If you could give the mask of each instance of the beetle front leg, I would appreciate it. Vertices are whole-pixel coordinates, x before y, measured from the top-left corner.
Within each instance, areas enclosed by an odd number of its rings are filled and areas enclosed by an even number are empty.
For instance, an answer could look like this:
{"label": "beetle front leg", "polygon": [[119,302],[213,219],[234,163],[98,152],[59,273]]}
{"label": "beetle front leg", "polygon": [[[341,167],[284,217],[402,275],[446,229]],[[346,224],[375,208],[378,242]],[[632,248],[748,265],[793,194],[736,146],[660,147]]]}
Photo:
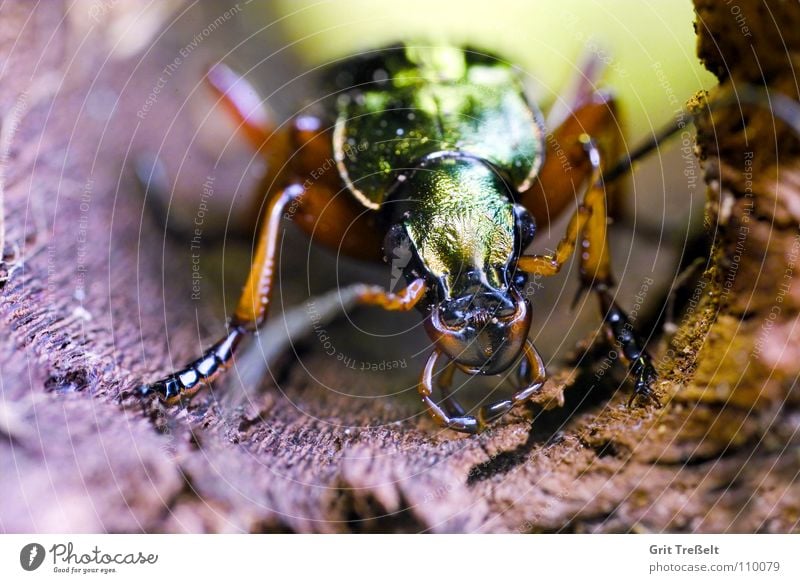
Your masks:
{"label": "beetle front leg", "polygon": [[631,323],[626,315],[613,300],[608,289],[613,285],[607,229],[608,219],[605,187],[601,179],[601,162],[600,153],[592,139],[584,136],[583,141],[587,156],[593,170],[583,201],[571,220],[565,236],[559,243],[554,254],[521,256],[518,263],[519,268],[529,273],[548,277],[558,273],[575,249],[579,247],[579,267],[582,289],[592,289],[598,298],[606,334],[618,348],[634,379],[634,393],[629,403],[639,397],[659,403],[651,387],[657,375],[651,359],[642,342],[636,337]]}
{"label": "beetle front leg", "polygon": [[244,336],[255,331],[267,318],[274,278],[280,230],[280,224],[286,208],[304,193],[300,185],[292,184],[268,200],[265,211],[257,248],[247,281],[234,313],[228,324],[228,332],[222,339],[215,343],[198,359],[179,370],[158,381],[140,388],[141,395],[156,394],[169,404],[173,404],[196,393],[201,387],[208,384],[228,367],[237,347]]}
{"label": "beetle front leg", "polygon": [[427,290],[427,287],[424,280],[420,278],[413,281],[409,284],[399,293],[390,292],[378,286],[368,285],[364,284],[357,292],[356,301],[361,304],[378,306],[389,311],[409,311],[414,308],[419,301],[423,298]]}

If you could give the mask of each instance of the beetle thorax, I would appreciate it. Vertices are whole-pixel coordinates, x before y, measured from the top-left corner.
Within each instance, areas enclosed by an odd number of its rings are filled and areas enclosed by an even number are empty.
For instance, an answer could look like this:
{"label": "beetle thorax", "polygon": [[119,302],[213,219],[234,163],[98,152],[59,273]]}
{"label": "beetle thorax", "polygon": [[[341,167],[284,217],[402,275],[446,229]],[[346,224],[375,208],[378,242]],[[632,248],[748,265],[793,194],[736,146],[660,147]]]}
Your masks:
{"label": "beetle thorax", "polygon": [[440,286],[443,299],[465,295],[479,288],[505,288],[505,270],[513,258],[515,239],[513,205],[502,179],[488,165],[471,158],[446,157],[424,166],[413,173],[407,180],[399,194],[407,199],[403,206],[409,209],[405,219],[406,229],[419,257],[428,273]]}

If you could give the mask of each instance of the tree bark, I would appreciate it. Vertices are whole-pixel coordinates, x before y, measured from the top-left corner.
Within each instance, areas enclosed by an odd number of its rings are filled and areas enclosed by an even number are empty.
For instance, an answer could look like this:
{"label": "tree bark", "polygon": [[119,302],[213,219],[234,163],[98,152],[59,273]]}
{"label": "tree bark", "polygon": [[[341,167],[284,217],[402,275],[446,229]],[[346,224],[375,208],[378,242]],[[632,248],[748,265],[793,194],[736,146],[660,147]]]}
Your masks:
{"label": "tree bark", "polygon": [[[174,245],[150,218],[130,171],[132,152],[152,144],[152,128],[172,127],[161,156],[182,158],[196,137],[185,110],[194,103],[180,87],[194,87],[207,63],[195,58],[169,78],[155,108],[140,114],[149,89],[182,45],[164,46],[132,56],[100,52],[113,4],[89,3],[59,7],[7,1],[0,9],[0,53],[2,57],[0,159],[6,235],[0,310],[6,332],[0,339],[0,530],[7,532],[321,532],[795,532],[800,518],[798,406],[800,279],[795,265],[800,255],[800,144],[797,133],[765,107],[727,97],[759,87],[774,99],[798,100],[795,65],[800,57],[800,4],[793,2],[695,0],[699,58],[719,77],[720,87],[690,100],[707,190],[706,225],[714,243],[674,334],[654,344],[663,407],[626,408],[627,393],[605,369],[610,352],[598,344],[576,369],[554,370],[544,392],[533,402],[475,438],[438,430],[420,408],[410,388],[398,396],[388,377],[335,365],[320,342],[308,341],[301,361],[285,357],[255,384],[235,376],[198,395],[188,406],[168,408],[138,399],[134,389],[141,381],[194,357],[222,329],[224,301],[218,296],[193,302],[185,246]],[[201,185],[211,159],[200,150],[185,161]],[[222,169],[214,182],[236,188],[236,172]]]}

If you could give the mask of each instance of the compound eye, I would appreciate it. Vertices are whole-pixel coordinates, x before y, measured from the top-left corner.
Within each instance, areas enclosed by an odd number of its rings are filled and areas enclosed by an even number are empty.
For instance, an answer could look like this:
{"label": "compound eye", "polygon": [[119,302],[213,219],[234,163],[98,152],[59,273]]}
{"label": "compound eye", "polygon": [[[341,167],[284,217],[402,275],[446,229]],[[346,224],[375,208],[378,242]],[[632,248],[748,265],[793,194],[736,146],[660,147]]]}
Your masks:
{"label": "compound eye", "polygon": [[528,281],[528,274],[520,270],[517,270],[512,277],[511,284],[512,282],[512,286],[518,290],[522,290],[526,285]]}

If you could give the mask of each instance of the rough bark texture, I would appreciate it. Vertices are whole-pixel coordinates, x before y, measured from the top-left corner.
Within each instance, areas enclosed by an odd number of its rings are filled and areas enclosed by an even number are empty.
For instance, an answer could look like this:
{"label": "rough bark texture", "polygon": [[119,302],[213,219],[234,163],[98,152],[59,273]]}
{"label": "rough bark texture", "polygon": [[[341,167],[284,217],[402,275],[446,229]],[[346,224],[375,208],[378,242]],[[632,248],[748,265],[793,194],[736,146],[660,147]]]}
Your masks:
{"label": "rough bark texture", "polygon": [[[406,383],[334,365],[319,342],[308,343],[301,367],[291,358],[240,397],[235,379],[177,409],[141,402],[131,392],[138,382],[193,357],[222,327],[221,301],[192,302],[185,258],[148,218],[130,175],[128,153],[153,140],[151,130],[177,123],[161,155],[183,157],[195,131],[179,116],[187,103],[176,96],[181,82],[198,79],[204,62],[181,68],[159,97],[161,107],[137,118],[147,90],[169,57],[112,57],[97,48],[114,3],[77,3],[84,12],[65,19],[54,2],[32,12],[28,2],[5,2],[0,10],[0,110],[3,114],[6,257],[0,312],[6,332],[0,339],[0,530],[116,532],[407,531],[468,532],[615,531],[796,532],[800,518],[798,404],[800,279],[795,264],[800,254],[800,173],[798,136],[761,106],[719,107],[710,115],[704,105],[739,83],[759,84],[798,100],[795,68],[800,52],[800,6],[796,2],[726,1],[696,0],[700,57],[720,79],[720,88],[693,101],[699,133],[698,148],[709,187],[706,223],[714,237],[713,250],[674,336],[657,347],[663,408],[625,408],[626,394],[601,366],[608,349],[596,347],[577,370],[557,372],[538,401],[475,438],[438,430],[421,411]],[[201,182],[208,162],[200,151],[186,160]],[[236,185],[237,177],[219,172],[216,184]]]}

